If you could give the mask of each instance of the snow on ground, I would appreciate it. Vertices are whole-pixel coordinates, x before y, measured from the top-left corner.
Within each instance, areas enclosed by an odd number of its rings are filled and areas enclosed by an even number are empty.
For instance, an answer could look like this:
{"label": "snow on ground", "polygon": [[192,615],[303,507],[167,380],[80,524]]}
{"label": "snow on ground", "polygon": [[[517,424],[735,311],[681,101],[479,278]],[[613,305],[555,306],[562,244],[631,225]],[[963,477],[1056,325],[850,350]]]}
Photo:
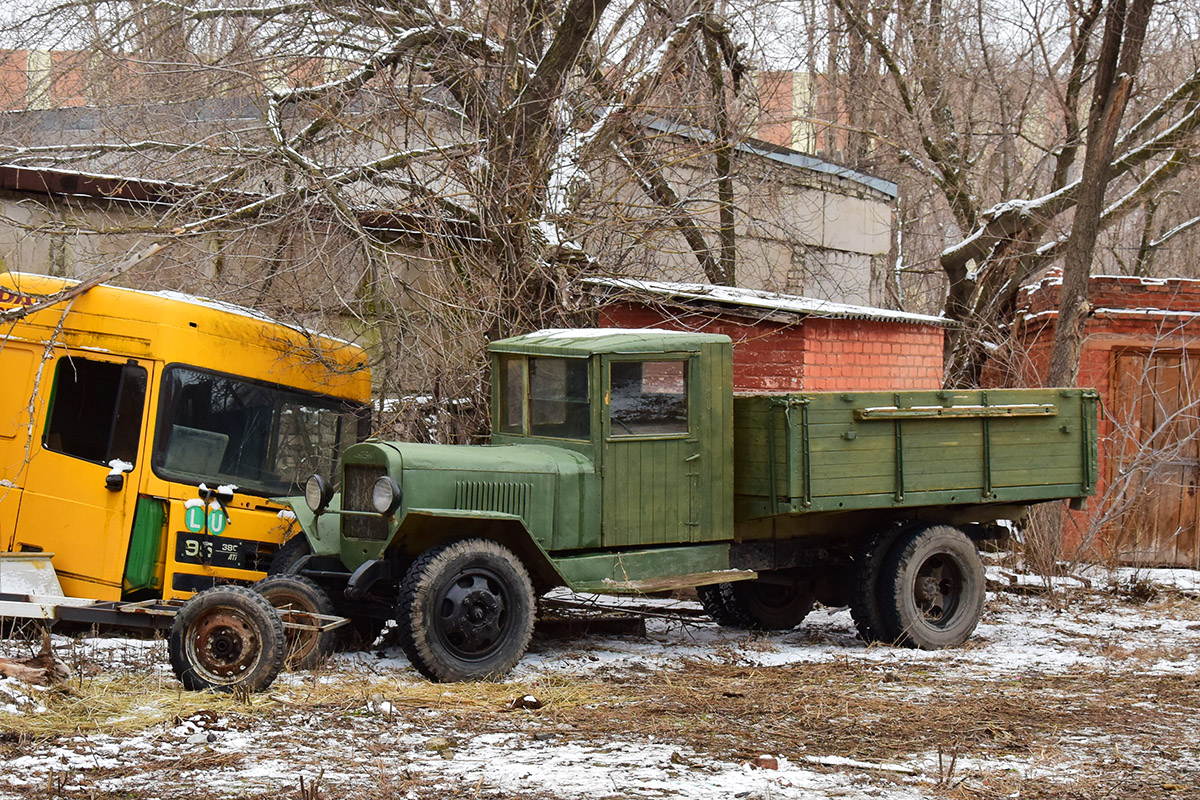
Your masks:
{"label": "snow on ground", "polygon": [[[1053,753],[985,752],[952,756],[938,747],[873,759],[851,757],[815,742],[802,751],[764,753],[777,768],[760,768],[753,757],[681,730],[677,735],[621,734],[621,725],[591,732],[564,710],[482,712],[470,686],[429,687],[397,650],[339,655],[324,672],[283,674],[268,694],[230,705],[226,697],[205,711],[154,720],[156,698],[84,734],[67,731],[34,738],[3,736],[22,720],[53,713],[52,692],[0,680],[0,800],[46,796],[46,786],[58,786],[60,796],[153,798],[238,797],[283,793],[305,799],[319,797],[742,798],[920,798],[944,796],[950,774],[988,786],[1072,781],[1076,772],[1119,768],[1073,750],[1073,743],[1117,751],[1129,747],[1108,730],[1062,730]],[[985,618],[966,647],[930,653],[862,644],[845,609],[818,609],[796,630],[774,635],[726,630],[698,619],[647,619],[647,636],[586,636],[564,639],[539,637],[508,681],[515,697],[550,686],[634,686],[645,692],[644,675],[687,676],[690,664],[745,668],[754,674],[845,664],[872,679],[862,687],[862,698],[896,695],[899,709],[924,703],[946,686],[981,685],[980,696],[1041,684],[1041,704],[1076,685],[1054,682],[1095,675],[1109,679],[1194,680],[1200,669],[1200,574],[1186,569],[1099,573],[1068,581],[1050,597],[1020,591],[1038,583],[1023,575],[991,567],[991,584],[1015,589],[989,593]],[[76,671],[96,680],[126,673],[169,675],[162,641],[91,636],[75,644],[56,637],[58,648],[71,651]],[[1159,603],[1131,603],[1108,591],[1109,586],[1156,586]],[[611,706],[612,722],[650,712],[628,698]],[[1173,797],[1200,797],[1200,786],[1154,778]],[[345,687],[337,702],[306,702],[315,687]],[[1196,758],[1193,750],[1174,750],[1150,766],[1170,771],[1172,760]],[[658,610],[696,612],[696,603],[656,601]],[[0,654],[12,655],[12,643],[0,641]],[[140,714],[153,721],[124,726]],[[1139,702],[1154,709],[1153,693]]]}

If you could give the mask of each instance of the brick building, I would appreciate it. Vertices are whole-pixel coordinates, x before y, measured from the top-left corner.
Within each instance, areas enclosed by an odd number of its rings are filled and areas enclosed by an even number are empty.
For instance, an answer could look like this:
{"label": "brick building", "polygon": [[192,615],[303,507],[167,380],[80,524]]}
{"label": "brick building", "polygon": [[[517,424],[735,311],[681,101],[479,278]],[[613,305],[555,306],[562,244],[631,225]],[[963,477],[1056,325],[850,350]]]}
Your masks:
{"label": "brick building", "polygon": [[[1156,279],[1120,276],[1093,276],[1089,288],[1090,315],[1085,330],[1078,385],[1096,387],[1102,398],[1099,495],[1068,529],[1065,544],[1068,554],[1132,563],[1200,567],[1200,280]],[[1026,354],[1016,379],[1029,384],[1039,383],[1048,370],[1062,277],[1054,271],[1044,279],[1021,290],[1013,333],[1018,350]]]}
{"label": "brick building", "polygon": [[941,388],[943,380],[943,338],[948,319],[817,300],[810,298],[729,287],[616,279],[589,279],[601,301],[598,324],[604,327],[653,327],[727,334],[733,341],[734,390],[750,392],[922,390]]}

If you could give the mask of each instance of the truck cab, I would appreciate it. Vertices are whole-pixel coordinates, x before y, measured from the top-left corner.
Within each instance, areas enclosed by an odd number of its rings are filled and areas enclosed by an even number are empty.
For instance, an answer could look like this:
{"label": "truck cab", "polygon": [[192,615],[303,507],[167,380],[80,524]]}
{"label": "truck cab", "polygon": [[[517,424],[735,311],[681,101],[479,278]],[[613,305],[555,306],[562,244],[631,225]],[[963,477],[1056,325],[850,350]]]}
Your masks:
{"label": "truck cab", "polygon": [[354,345],[304,333],[240,307],[172,292],[145,292],[100,285],[59,304],[46,302],[76,287],[72,280],[9,272],[0,276],[0,309],[8,311],[0,353],[0,550],[11,553],[49,553],[66,595],[100,600],[183,599],[218,582],[253,582],[263,577],[278,545],[288,536],[293,522],[273,497],[295,493],[309,473],[333,475],[341,450],[368,433],[370,384],[363,351]]}

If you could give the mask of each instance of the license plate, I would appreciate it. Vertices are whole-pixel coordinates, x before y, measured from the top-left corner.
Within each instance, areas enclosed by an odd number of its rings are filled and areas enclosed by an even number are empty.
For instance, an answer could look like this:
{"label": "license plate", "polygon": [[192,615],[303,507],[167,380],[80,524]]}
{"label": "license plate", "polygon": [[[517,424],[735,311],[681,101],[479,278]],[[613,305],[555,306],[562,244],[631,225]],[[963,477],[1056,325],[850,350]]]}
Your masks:
{"label": "license plate", "polygon": [[182,533],[178,535],[175,557],[178,563],[203,564],[220,568],[243,569],[251,569],[244,554],[256,552],[258,543],[209,535]]}

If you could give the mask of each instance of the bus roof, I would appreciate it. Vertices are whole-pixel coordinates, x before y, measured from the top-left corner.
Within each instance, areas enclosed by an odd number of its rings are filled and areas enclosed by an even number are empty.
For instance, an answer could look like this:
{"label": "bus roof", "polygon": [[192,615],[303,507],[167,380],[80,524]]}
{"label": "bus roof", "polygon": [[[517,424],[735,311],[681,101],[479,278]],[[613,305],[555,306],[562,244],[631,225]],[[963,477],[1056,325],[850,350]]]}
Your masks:
{"label": "bus roof", "polygon": [[[370,380],[365,351],[357,345],[281,322],[249,308],[177,292],[135,290],[101,283],[74,298],[11,320],[0,320],[0,333],[4,338],[195,366],[363,402],[370,398]],[[78,285],[79,281],[37,274],[0,273],[0,312],[32,305]]]}

